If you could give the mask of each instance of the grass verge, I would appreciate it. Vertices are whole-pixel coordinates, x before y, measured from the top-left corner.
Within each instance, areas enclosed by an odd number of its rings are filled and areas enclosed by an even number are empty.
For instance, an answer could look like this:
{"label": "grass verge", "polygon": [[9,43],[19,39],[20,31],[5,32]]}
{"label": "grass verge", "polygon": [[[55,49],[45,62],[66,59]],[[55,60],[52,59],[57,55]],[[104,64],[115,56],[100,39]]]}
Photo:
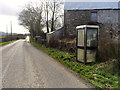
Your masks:
{"label": "grass verge", "polygon": [[100,68],[105,65],[103,64],[105,63],[92,63],[85,65],[81,63],[79,63],[75,61],[76,57],[74,54],[67,53],[56,49],[45,47],[47,46],[41,45],[40,45],[36,43],[31,40],[31,42],[30,40],[31,44],[44,52],[50,56],[57,60],[61,63],[68,67],[70,69],[76,72],[76,74],[77,72],[79,76],[91,83],[98,88],[118,88],[118,74],[115,72],[109,72],[109,70],[105,70],[105,68]]}
{"label": "grass verge", "polygon": [[11,40],[13,41],[4,42],[0,43],[0,46],[2,46],[10,43],[14,41],[17,41],[15,40]]}

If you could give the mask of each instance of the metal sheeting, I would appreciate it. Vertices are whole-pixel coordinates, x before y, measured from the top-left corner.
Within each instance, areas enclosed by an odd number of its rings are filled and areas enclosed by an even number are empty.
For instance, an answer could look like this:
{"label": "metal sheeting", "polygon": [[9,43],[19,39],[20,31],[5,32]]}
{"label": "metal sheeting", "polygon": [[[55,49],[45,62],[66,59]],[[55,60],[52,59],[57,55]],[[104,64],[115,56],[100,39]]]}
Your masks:
{"label": "metal sheeting", "polygon": [[119,6],[120,2],[65,2],[64,5],[64,10],[81,10],[94,9],[120,9],[120,4]]}

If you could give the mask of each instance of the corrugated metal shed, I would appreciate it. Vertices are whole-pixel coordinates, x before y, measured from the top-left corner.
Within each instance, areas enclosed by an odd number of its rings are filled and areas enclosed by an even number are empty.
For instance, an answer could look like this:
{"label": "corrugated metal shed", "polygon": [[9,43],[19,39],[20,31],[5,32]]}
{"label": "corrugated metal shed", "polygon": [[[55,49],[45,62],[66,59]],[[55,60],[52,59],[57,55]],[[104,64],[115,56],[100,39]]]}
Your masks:
{"label": "corrugated metal shed", "polygon": [[64,5],[64,10],[84,10],[97,9],[120,9],[120,2],[65,2]]}

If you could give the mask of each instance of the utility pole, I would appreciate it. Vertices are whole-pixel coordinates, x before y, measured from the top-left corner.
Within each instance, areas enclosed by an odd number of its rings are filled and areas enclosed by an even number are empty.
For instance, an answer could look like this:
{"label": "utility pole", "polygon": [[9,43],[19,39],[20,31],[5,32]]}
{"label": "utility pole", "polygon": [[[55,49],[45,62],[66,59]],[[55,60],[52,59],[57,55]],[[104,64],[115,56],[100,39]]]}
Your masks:
{"label": "utility pole", "polygon": [[12,40],[12,21],[10,21],[11,31],[11,42]]}
{"label": "utility pole", "polygon": [[6,37],[8,37],[8,26],[6,24]]}

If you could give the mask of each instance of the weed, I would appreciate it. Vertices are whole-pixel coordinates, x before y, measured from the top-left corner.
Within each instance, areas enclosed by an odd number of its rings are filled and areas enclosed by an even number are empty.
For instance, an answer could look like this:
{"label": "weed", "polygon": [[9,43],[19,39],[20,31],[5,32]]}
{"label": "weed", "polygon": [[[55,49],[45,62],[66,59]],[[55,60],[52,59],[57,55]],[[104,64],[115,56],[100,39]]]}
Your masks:
{"label": "weed", "polygon": [[11,40],[13,41],[4,42],[0,43],[0,46],[2,46],[10,43],[14,41],[17,41],[15,40]]}
{"label": "weed", "polygon": [[105,72],[105,70],[103,69],[99,69],[98,67],[102,66],[98,63],[90,63],[86,65],[83,64],[78,62],[74,62],[71,60],[73,60],[77,57],[73,54],[70,54],[56,49],[50,48],[48,48],[43,45],[39,45],[35,43],[32,41],[30,42],[36,47],[40,49],[49,55],[57,60],[61,63],[65,65],[72,70],[76,72],[84,79],[88,81],[97,87],[102,88],[117,88],[118,86],[118,80],[117,76],[113,76],[116,75],[111,73]]}

